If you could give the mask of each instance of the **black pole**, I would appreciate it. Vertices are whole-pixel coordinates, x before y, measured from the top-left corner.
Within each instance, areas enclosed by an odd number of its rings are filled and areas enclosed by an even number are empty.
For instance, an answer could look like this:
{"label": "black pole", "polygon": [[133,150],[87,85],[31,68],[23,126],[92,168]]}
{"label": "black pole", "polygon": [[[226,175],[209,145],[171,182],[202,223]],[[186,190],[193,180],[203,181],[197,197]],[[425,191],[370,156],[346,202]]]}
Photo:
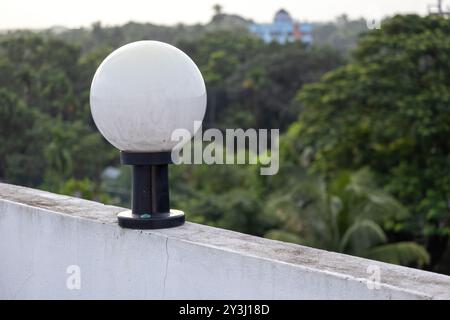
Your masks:
{"label": "black pole", "polygon": [[170,213],[170,204],[168,174],[168,164],[162,164],[160,165],[133,165],[133,172],[132,197],[132,210],[133,214],[142,215],[148,214],[153,215],[158,215]]}
{"label": "black pole", "polygon": [[160,165],[152,165],[151,168],[150,179],[151,177],[151,192],[152,212],[155,214],[160,214],[169,213],[170,211],[169,181],[168,180],[168,164],[162,164]]}
{"label": "black pole", "polygon": [[132,168],[132,206],[131,204],[133,214],[141,215],[148,214],[152,213],[151,194],[151,165],[134,165]]}
{"label": "black pole", "polygon": [[171,161],[170,153],[135,153],[121,152],[121,160],[122,164],[128,164],[133,166],[132,198],[131,211],[118,214],[119,225],[126,228],[143,229],[165,228],[178,226],[184,224],[184,213],[180,211],[170,209],[169,181],[168,176],[168,165]]}

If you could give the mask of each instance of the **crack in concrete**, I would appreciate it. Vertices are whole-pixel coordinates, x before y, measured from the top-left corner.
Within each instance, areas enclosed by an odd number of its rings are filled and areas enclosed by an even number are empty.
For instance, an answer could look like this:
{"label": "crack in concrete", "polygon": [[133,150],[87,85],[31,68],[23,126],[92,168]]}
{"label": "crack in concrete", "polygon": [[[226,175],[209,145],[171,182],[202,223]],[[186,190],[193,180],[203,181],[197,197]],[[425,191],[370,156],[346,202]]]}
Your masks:
{"label": "crack in concrete", "polygon": [[167,237],[165,242],[166,260],[165,271],[163,281],[163,299],[165,298],[166,288],[166,282],[168,270],[169,259],[168,244],[169,238]]}

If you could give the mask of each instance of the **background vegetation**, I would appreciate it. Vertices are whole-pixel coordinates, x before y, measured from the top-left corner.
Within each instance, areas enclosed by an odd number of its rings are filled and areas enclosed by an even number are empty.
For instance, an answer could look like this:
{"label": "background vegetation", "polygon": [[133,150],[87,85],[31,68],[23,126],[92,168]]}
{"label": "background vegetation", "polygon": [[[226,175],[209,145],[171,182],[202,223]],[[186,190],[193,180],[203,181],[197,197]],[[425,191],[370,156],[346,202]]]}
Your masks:
{"label": "background vegetation", "polygon": [[118,152],[100,136],[91,118],[89,104],[89,88],[92,77],[99,63],[118,46],[135,40],[154,39],[172,43],[188,53],[199,66],[204,76],[208,90],[208,108],[204,127],[231,128],[281,128],[280,172],[274,176],[260,176],[258,166],[173,166],[171,174],[172,204],[186,211],[189,220],[267,237],[450,274],[450,168],[450,20],[441,17],[397,16],[383,22],[381,30],[368,31],[363,20],[349,21],[344,15],[334,22],[314,25],[315,45],[305,46],[297,43],[285,45],[265,44],[246,31],[247,19],[219,13],[206,25],[164,27],[147,24],[129,23],[120,27],[104,27],[98,22],[90,28],[72,30],[57,28],[37,32],[17,31],[0,34],[0,180],[129,207],[130,170],[119,165]]}

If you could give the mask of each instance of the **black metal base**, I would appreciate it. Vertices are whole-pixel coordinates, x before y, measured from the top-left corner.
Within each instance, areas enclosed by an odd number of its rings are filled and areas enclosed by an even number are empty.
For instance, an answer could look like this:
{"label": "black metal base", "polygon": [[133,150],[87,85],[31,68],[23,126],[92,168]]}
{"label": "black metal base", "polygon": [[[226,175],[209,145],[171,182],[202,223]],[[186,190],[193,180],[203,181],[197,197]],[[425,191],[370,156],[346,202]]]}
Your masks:
{"label": "black metal base", "polygon": [[123,212],[118,215],[118,222],[120,227],[135,229],[156,229],[176,227],[181,225],[185,222],[184,212],[170,209],[169,181],[168,172],[168,164],[172,163],[170,152],[157,152],[153,153],[139,152],[131,152],[121,151],[121,164],[133,165],[132,204],[132,210]]}
{"label": "black metal base", "polygon": [[179,226],[184,224],[185,220],[184,212],[177,210],[172,209],[169,213],[162,214],[160,213],[152,215],[148,214],[140,214],[142,215],[133,214],[131,210],[125,211],[118,214],[118,220],[119,226],[124,228],[135,229],[155,229],[170,228]]}
{"label": "black metal base", "polygon": [[155,152],[151,153],[139,152],[131,152],[121,151],[120,154],[121,163],[127,165],[152,165],[165,164],[169,164],[173,163],[171,156],[171,152]]}

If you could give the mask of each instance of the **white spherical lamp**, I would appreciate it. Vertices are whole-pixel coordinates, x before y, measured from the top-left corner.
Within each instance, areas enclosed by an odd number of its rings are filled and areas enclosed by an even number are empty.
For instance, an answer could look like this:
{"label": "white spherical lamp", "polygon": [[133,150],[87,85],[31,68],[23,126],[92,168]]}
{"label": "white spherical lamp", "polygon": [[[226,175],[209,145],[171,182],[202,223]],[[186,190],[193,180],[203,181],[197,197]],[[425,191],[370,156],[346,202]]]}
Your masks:
{"label": "white spherical lamp", "polygon": [[203,120],[206,108],[206,90],[203,78],[197,66],[185,53],[175,47],[165,43],[156,41],[138,41],[123,46],[113,52],[100,64],[93,78],[90,94],[90,102],[93,119],[102,135],[114,146],[121,151],[121,160],[123,164],[133,165],[133,185],[132,210],[119,214],[119,226],[130,228],[161,228],[177,226],[184,223],[184,212],[169,209],[168,166],[171,161],[171,150],[178,142],[170,139],[175,129],[187,129],[193,137],[195,133],[194,122]]}

